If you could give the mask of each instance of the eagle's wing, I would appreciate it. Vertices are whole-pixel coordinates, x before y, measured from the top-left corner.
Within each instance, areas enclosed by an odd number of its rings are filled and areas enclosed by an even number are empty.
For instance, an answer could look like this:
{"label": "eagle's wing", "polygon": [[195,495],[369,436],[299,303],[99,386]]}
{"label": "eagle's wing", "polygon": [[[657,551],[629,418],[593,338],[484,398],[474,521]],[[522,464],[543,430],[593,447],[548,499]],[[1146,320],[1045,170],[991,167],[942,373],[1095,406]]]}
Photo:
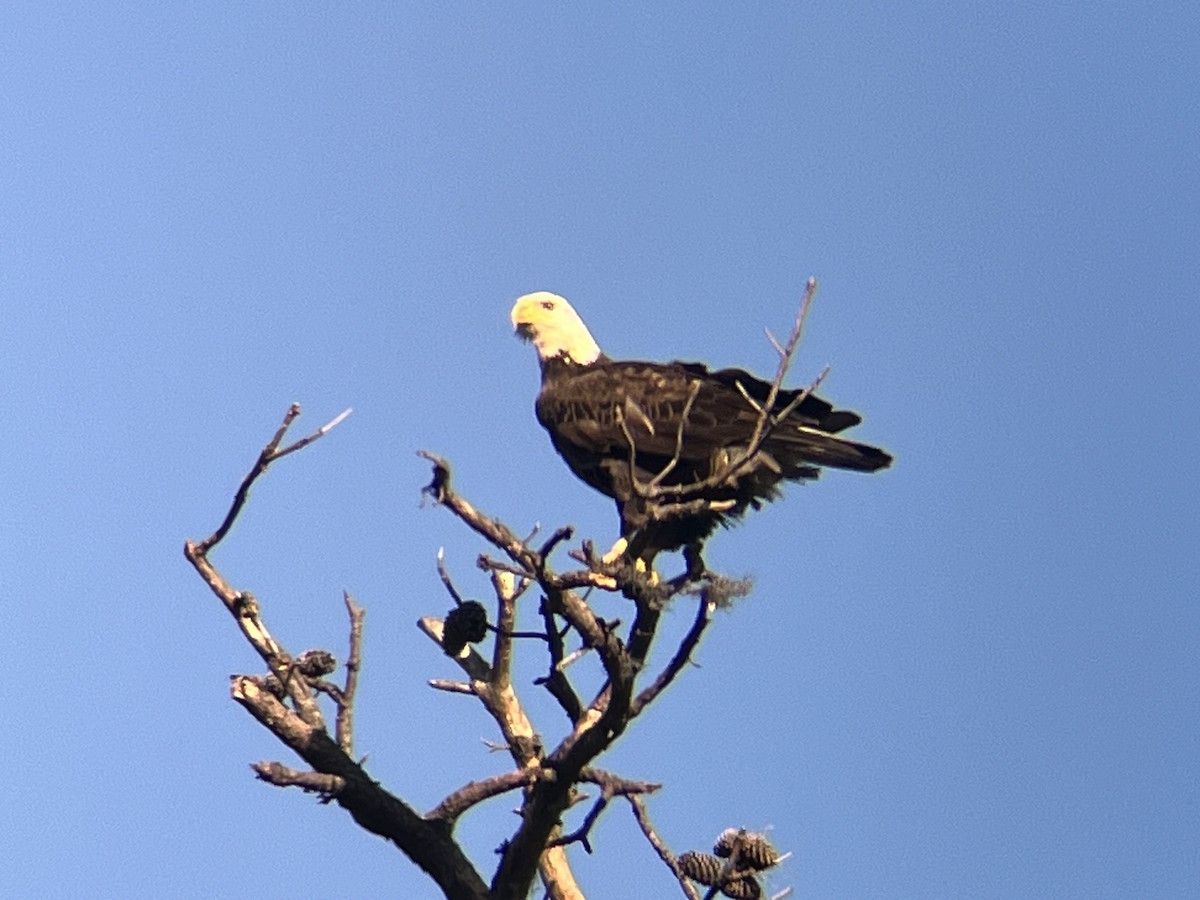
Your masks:
{"label": "eagle's wing", "polygon": [[[544,384],[536,406],[539,420],[559,440],[596,454],[628,453],[631,439],[639,454],[686,460],[715,460],[722,450],[746,446],[753,434],[771,385],[733,368],[712,372],[700,364],[607,361],[578,369]],[[773,432],[765,449],[788,470],[805,462],[871,471],[887,465],[891,458],[879,450],[835,437],[834,433],[861,421],[855,413],[834,410],[826,401],[809,394]],[[778,413],[803,392],[782,391],[773,409]]]}

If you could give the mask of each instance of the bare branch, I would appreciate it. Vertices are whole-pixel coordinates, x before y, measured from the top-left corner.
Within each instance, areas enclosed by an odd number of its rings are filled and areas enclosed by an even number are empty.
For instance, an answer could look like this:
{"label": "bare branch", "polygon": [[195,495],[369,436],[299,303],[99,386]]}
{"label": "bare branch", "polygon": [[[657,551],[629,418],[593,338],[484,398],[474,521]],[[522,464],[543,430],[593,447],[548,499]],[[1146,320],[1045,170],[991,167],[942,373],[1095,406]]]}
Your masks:
{"label": "bare branch", "polygon": [[557,701],[567,715],[572,725],[578,722],[582,714],[582,703],[574,687],[564,672],[564,633],[558,630],[555,615],[548,602],[544,597],[538,609],[546,631],[549,654],[549,673],[536,680],[535,684],[543,685]]}
{"label": "bare branch", "polygon": [[483,801],[520,787],[527,786],[543,774],[538,770],[531,767],[499,774],[479,781],[472,781],[450,794],[424,817],[428,820],[440,820],[451,824],[473,806]]}
{"label": "bare branch", "polygon": [[261,761],[251,765],[258,778],[276,786],[294,786],[302,788],[306,792],[320,794],[325,803],[334,798],[344,787],[345,781],[337,776],[311,771],[300,771],[286,766],[280,762]]}
{"label": "bare branch", "polygon": [[510,682],[513,640],[512,636],[515,620],[516,581],[513,575],[507,572],[493,571],[491,575],[492,586],[497,599],[498,609],[495,642],[491,672],[491,682],[494,689],[503,690],[509,687]]}
{"label": "bare branch", "polygon": [[271,439],[263,449],[251,470],[243,479],[236,492],[231,506],[222,522],[212,534],[195,546],[195,553],[199,556],[204,556],[223,539],[230,529],[248,498],[250,487],[266,470],[270,463],[305,446],[323,435],[350,414],[351,410],[347,409],[321,428],[291,445],[281,451],[278,447],[289,427],[301,413],[300,403],[293,403],[287,410],[279,427]]}
{"label": "bare branch", "polygon": [[562,526],[555,531],[542,545],[537,552],[543,559],[548,557],[553,551],[559,543],[570,539],[574,533],[574,529],[570,526]]}
{"label": "bare branch", "polygon": [[275,452],[270,461],[276,460],[292,453],[306,446],[310,443],[322,437],[351,414],[352,408],[347,408],[314,432]]}
{"label": "bare branch", "polygon": [[656,792],[662,785],[625,779],[606,771],[589,767],[580,772],[579,781],[593,783],[601,786],[601,795],[586,816],[581,826],[572,833],[554,838],[548,846],[564,846],[576,842],[581,843],[588,854],[594,853],[590,841],[590,833],[599,816],[614,796],[633,796]]}
{"label": "bare branch", "polygon": [[752,409],[761,415],[764,413],[764,406],[754,399],[749,393],[740,380],[736,380],[734,385],[742,397]]}
{"label": "bare branch", "polygon": [[446,507],[471,528],[509,556],[514,562],[525,569],[525,574],[533,574],[538,560],[537,553],[529,548],[504,524],[478,511],[468,502],[450,488],[451,470],[447,461],[425,450],[419,450],[418,455],[433,463],[433,479],[422,491],[437,503]]}
{"label": "bare branch", "polygon": [[516,577],[529,580],[533,574],[528,570],[518,565],[494,559],[486,554],[481,554],[477,559],[477,565],[481,570],[488,571],[503,571],[511,573]]}
{"label": "bare branch", "polygon": [[593,767],[585,767],[579,772],[578,781],[595,784],[608,791],[611,796],[631,796],[655,793],[663,786],[659,783],[626,778],[606,770]]}
{"label": "bare branch", "polygon": [[434,689],[452,693],[457,693],[475,696],[475,691],[471,685],[465,682],[447,679],[434,678],[427,681],[428,685]]}
{"label": "bare branch", "polygon": [[200,551],[198,546],[188,540],[183,551],[200,576],[229,611],[245,638],[264,661],[271,672],[285,688],[298,712],[309,725],[323,728],[323,717],[306,679],[292,677],[292,658],[270,633],[261,617],[258,602],[250,592],[235,590]]}
{"label": "bare branch", "polygon": [[696,616],[690,629],[681,642],[671,660],[651,685],[641,691],[630,706],[630,718],[635,717],[671,683],[684,666],[690,662],[690,658],[711,619],[715,604],[709,597],[709,593],[706,586],[700,593]]}
{"label": "bare branch", "polygon": [[304,446],[322,436],[347,416],[351,410],[345,411],[306,437],[281,450],[279,446],[288,429],[300,414],[300,404],[292,403],[273,436],[263,448],[250,471],[243,479],[224,519],[215,531],[201,542],[185,541],[184,555],[234,618],[246,639],[268,666],[273,675],[284,685],[298,712],[308,724],[323,728],[322,715],[306,679],[293,677],[293,662],[290,656],[271,635],[261,618],[258,603],[249,592],[235,590],[209,561],[208,554],[227,534],[246,503],[251,487],[273,461]]}
{"label": "bare branch", "polygon": [[584,646],[578,648],[565,656],[555,664],[555,668],[559,670],[563,670],[591,651],[591,647]]}
{"label": "bare branch", "polygon": [[487,889],[469,861],[444,828],[426,821],[402,801],[384,789],[338,746],[322,728],[310,726],[252,678],[236,676],[231,680],[232,697],[318,773],[340,779],[334,800],[349,812],[362,827],[391,841],[434,879],[447,896],[467,900],[486,900]]}
{"label": "bare branch", "polygon": [[236,492],[232,503],[223,521],[211,535],[197,545],[195,551],[197,555],[203,557],[224,538],[232,526],[248,497],[250,487],[258,477],[265,472],[286,432],[294,420],[300,415],[301,409],[299,403],[293,403],[287,410],[279,427],[260,453],[258,458],[248,474],[244,477]]}
{"label": "bare branch", "polygon": [[667,847],[657,833],[649,819],[642,796],[626,795],[636,820],[643,833],[659,857],[671,870],[677,879],[684,894],[690,900],[700,900],[699,895],[692,883],[679,868],[675,856]]}
{"label": "bare branch", "polygon": [[336,718],[336,738],[339,745],[348,755],[352,755],[353,737],[353,705],[357,688],[358,676],[361,666],[362,631],[365,610],[357,604],[348,592],[344,590],[343,595],[350,623],[349,653],[346,665],[346,675],[345,684],[342,694],[342,701],[338,704]]}
{"label": "bare branch", "polygon": [[[780,358],[764,402],[756,401],[739,381],[734,385],[756,414],[755,425],[746,446],[732,452],[725,463],[706,477],[696,482],[664,485],[663,481],[677,466],[682,456],[684,437],[692,406],[700,386],[698,380],[692,383],[676,433],[676,444],[672,458],[646,483],[637,477],[637,445],[621,407],[614,407],[614,416],[628,445],[631,487],[636,495],[651,502],[645,512],[650,521],[665,521],[712,512],[720,513],[735,505],[734,501],[715,503],[704,496],[711,488],[731,485],[746,470],[757,464],[761,450],[776,428],[792,414],[816,388],[828,372],[828,365],[809,386],[798,393],[780,409],[776,408],[783,381],[793,359],[816,288],[816,279],[808,278],[802,300],[787,341],[782,345],[768,329],[765,334]],[[611,584],[598,584],[611,590]]]}
{"label": "bare branch", "polygon": [[779,355],[782,356],[786,355],[786,351],[768,327],[763,329],[769,342]]}
{"label": "bare branch", "polygon": [[581,843],[584,849],[589,855],[594,852],[590,840],[590,833],[599,816],[607,806],[611,797],[605,790],[589,811],[580,827],[571,833],[554,838],[549,842],[548,846],[564,846],[577,842]]}
{"label": "bare branch", "polygon": [[[519,767],[528,767],[539,763],[541,758],[540,740],[510,685],[498,689],[493,683],[491,668],[475,650],[468,646],[454,661],[470,678],[469,684],[438,679],[429,683],[436,689],[458,693],[469,693],[479,698],[500,729],[505,739],[505,745]],[[417,622],[422,631],[440,646],[442,642],[442,621],[433,617],[424,617]]]}
{"label": "bare branch", "polygon": [[464,602],[464,599],[455,587],[445,566],[444,557],[444,548],[439,546],[436,556],[436,565],[438,574],[440,579],[457,606],[461,606]]}
{"label": "bare branch", "polygon": [[766,400],[762,403],[762,407],[743,459],[752,459],[770,432],[783,416],[773,417],[771,413],[774,407],[794,354],[799,342],[817,285],[816,279],[811,277],[807,280],[804,293],[786,345],[779,349],[778,341],[772,337],[772,343],[776,347],[779,358],[775,374],[771,382]]}

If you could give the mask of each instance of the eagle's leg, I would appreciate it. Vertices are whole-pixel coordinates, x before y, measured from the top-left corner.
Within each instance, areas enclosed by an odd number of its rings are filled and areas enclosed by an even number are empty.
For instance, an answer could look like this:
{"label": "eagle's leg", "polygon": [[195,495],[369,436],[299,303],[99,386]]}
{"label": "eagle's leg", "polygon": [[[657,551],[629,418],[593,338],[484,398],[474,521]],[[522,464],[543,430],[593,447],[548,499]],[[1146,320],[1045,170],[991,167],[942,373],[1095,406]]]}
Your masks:
{"label": "eagle's leg", "polygon": [[658,585],[660,580],[658,573],[653,567],[653,560],[642,557],[639,557],[634,560],[634,570],[636,575],[645,577],[648,584],[653,587]]}
{"label": "eagle's leg", "polygon": [[[653,586],[658,584],[660,579],[653,567],[653,556],[647,557],[639,555],[634,557],[632,561],[635,574],[646,578],[649,584]],[[623,536],[614,543],[610,550],[601,557],[600,562],[605,566],[613,566],[619,564],[629,550],[629,539]]]}
{"label": "eagle's leg", "polygon": [[683,555],[686,566],[686,578],[690,581],[697,581],[703,578],[707,572],[707,568],[702,556],[702,545],[699,541],[685,546],[683,550]]}

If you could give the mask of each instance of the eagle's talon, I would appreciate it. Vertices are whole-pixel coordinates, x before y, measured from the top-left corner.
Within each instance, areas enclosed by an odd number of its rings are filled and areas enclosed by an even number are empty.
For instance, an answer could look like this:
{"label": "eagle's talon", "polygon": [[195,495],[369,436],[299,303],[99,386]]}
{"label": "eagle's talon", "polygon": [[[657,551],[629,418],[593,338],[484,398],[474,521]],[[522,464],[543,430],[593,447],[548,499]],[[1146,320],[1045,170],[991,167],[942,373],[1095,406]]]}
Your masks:
{"label": "eagle's talon", "polygon": [[661,582],[657,571],[650,567],[644,558],[639,557],[634,562],[634,571],[635,577],[643,578],[649,586],[655,587]]}
{"label": "eagle's talon", "polygon": [[606,566],[616,565],[624,555],[628,547],[628,540],[624,537],[620,537],[613,545],[601,558],[601,563]]}

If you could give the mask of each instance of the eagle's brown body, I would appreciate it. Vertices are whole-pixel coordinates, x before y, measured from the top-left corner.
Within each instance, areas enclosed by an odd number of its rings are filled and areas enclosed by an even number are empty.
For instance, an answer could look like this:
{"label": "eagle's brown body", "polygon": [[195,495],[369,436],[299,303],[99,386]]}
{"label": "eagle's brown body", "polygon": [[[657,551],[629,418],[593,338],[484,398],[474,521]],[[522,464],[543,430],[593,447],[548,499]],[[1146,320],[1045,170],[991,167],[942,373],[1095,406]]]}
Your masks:
{"label": "eagle's brown body", "polygon": [[[543,379],[536,403],[537,420],[546,428],[557,451],[580,479],[616,501],[623,536],[634,559],[650,560],[657,552],[685,547],[697,548],[715,528],[778,496],[780,482],[816,479],[821,465],[872,473],[891,464],[891,457],[881,449],[840,438],[837,433],[862,421],[856,413],[836,409],[815,395],[805,396],[783,421],[774,424],[754,457],[731,473],[730,463],[746,450],[760,424],[760,408],[769,398],[770,384],[736,368],[711,371],[699,363],[615,361],[603,355],[565,299],[542,293],[522,297],[512,311],[515,326],[538,345]],[[804,392],[780,390],[771,411],[778,415]],[[723,473],[729,474],[718,483],[687,489]]]}

